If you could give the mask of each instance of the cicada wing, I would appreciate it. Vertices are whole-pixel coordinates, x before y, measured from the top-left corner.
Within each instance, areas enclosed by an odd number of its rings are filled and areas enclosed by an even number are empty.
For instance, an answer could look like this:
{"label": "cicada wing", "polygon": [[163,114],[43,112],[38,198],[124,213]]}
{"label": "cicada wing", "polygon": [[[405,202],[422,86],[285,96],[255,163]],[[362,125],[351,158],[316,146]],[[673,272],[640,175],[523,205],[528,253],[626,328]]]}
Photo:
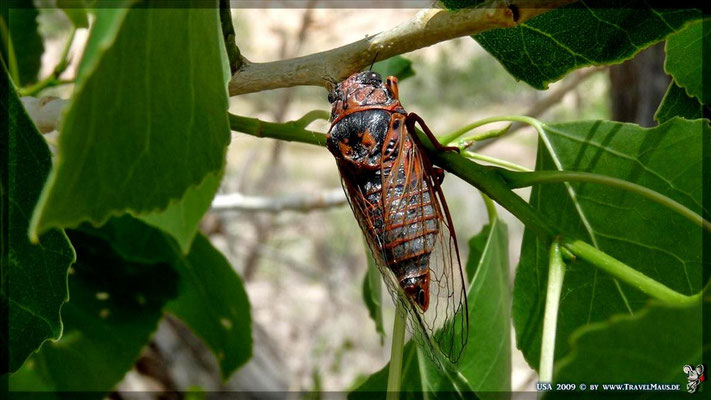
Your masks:
{"label": "cicada wing", "polygon": [[[458,250],[455,233],[447,205],[432,165],[418,141],[403,129],[405,124],[400,124],[402,131],[398,136],[399,144],[390,147],[397,149],[395,161],[382,171],[382,193],[388,204],[384,205],[385,225],[390,227],[407,226],[407,231],[399,230],[408,238],[413,238],[406,250],[410,251],[412,257],[429,258],[429,304],[425,312],[410,298],[404,294],[396,278],[387,286],[398,290],[390,290],[395,300],[407,305],[411,333],[437,362],[441,356],[455,364],[466,346],[469,326],[465,279]],[[384,259],[383,264],[388,265],[399,261]],[[384,196],[388,193],[401,194],[394,196]],[[390,274],[394,276],[388,267],[384,267]],[[386,152],[384,160],[390,156]],[[381,250],[381,255],[389,254]]]}

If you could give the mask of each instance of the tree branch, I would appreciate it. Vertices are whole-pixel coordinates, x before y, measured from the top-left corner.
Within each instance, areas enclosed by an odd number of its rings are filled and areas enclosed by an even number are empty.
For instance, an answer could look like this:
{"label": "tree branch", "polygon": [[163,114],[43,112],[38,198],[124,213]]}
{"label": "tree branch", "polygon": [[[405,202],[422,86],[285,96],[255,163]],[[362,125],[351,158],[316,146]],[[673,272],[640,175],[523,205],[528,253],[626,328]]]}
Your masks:
{"label": "tree branch", "polygon": [[224,210],[236,211],[267,212],[276,213],[289,210],[290,211],[307,212],[312,210],[329,208],[342,206],[347,203],[343,190],[340,188],[313,194],[304,194],[284,196],[264,197],[266,196],[248,196],[237,193],[216,196],[212,203],[212,209],[216,211],[226,211]]}
{"label": "tree branch", "polygon": [[426,9],[421,11],[412,19],[387,31],[382,32],[341,47],[301,57],[266,63],[255,63],[245,62],[233,76],[229,84],[229,95],[233,96],[265,90],[302,85],[321,86],[326,87],[344,79],[351,74],[369,65],[377,52],[378,59],[382,60],[441,42],[460,37],[477,34],[491,29],[512,27],[547,11],[572,2],[572,0],[548,0],[536,1],[530,0],[518,1],[515,7],[502,0],[493,0],[484,6],[451,11],[440,9]]}

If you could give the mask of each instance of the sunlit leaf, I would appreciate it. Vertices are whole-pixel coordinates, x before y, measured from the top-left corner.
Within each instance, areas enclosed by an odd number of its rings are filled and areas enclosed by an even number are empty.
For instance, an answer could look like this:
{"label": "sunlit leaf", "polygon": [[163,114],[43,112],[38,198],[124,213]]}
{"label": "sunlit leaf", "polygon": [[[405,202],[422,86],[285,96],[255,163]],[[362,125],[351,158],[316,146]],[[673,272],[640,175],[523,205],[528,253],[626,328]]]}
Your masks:
{"label": "sunlit leaf", "polygon": [[172,200],[181,198],[190,187],[200,185],[208,174],[219,173],[223,165],[226,146],[230,140],[227,116],[227,97],[219,21],[216,8],[188,8],[143,7],[129,10],[119,26],[117,12],[105,14],[110,23],[97,25],[109,32],[88,47],[90,60],[81,68],[77,91],[63,120],[55,166],[33,217],[32,234],[53,227],[75,226],[85,220],[100,225],[112,215],[129,212],[135,215],[150,213],[165,209]]}
{"label": "sunlit leaf", "polygon": [[171,202],[169,206],[163,211],[139,217],[143,221],[153,226],[160,228],[175,238],[184,254],[189,252],[193,240],[198,231],[199,225],[203,215],[208,210],[220,184],[221,174],[215,173],[210,173],[200,185],[189,188],[181,199]]}
{"label": "sunlit leaf", "polygon": [[[702,260],[702,229],[668,208],[632,193],[600,184],[574,183],[568,188],[563,184],[550,184],[533,187],[530,203],[564,235],[583,240],[678,292],[689,295],[699,292],[702,286],[702,269],[711,267],[708,260]],[[706,120],[687,120],[675,118],[654,128],[642,128],[636,125],[604,121],[573,122],[544,126],[545,140],[539,144],[536,170],[562,170],[585,171],[619,178],[642,185],[669,197],[709,219],[709,210],[702,208],[702,188],[711,186],[711,176],[702,176],[702,165],[711,161],[709,152],[704,150],[703,142],[710,139],[711,131]],[[570,352],[570,338],[577,329],[607,320],[617,314],[635,315],[646,306],[649,298],[638,289],[615,279],[591,264],[579,260],[568,263],[561,298],[557,329],[555,358],[559,359]],[[526,229],[514,287],[513,317],[517,335],[517,343],[531,367],[538,367],[548,266],[548,245]],[[656,347],[663,347],[669,344],[660,339]],[[659,319],[659,329],[663,329],[667,322]]]}
{"label": "sunlit leaf", "polygon": [[665,47],[667,55],[664,68],[666,72],[672,76],[675,83],[685,90],[687,94],[696,98],[703,104],[711,104],[711,85],[703,85],[703,63],[708,62],[711,51],[711,19],[693,23],[680,32],[669,37]]}

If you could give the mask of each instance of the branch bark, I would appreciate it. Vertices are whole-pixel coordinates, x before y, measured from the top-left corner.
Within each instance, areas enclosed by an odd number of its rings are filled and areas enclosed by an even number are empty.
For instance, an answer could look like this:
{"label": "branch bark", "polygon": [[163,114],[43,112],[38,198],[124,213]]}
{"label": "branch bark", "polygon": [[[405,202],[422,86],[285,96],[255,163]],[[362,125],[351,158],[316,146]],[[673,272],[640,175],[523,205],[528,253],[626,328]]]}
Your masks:
{"label": "branch bark", "polygon": [[572,2],[572,0],[530,0],[518,1],[515,6],[501,0],[494,0],[484,6],[451,11],[440,9],[423,9],[412,19],[389,30],[365,38],[344,46],[306,56],[266,63],[251,63],[246,61],[233,76],[229,84],[229,95],[233,96],[265,90],[303,85],[320,86],[327,88],[369,65],[377,52],[378,59],[382,60],[451,39],[471,35],[498,28],[512,27],[547,11]]}
{"label": "branch bark", "polygon": [[212,203],[212,209],[216,211],[222,211],[226,210],[235,211],[265,212],[278,213],[284,211],[288,211],[307,212],[313,210],[344,206],[347,202],[342,189],[338,188],[320,193],[270,197],[256,196],[248,196],[236,193],[221,195],[217,195]]}

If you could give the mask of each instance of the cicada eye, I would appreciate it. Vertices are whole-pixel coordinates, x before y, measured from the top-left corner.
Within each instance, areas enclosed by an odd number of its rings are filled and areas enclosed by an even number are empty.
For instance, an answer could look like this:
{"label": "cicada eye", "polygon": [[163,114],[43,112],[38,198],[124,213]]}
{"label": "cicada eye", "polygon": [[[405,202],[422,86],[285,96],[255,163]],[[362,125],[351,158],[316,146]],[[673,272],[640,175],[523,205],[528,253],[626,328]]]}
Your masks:
{"label": "cicada eye", "polygon": [[338,96],[336,92],[337,91],[330,91],[328,95],[328,99],[329,103],[334,103]]}

